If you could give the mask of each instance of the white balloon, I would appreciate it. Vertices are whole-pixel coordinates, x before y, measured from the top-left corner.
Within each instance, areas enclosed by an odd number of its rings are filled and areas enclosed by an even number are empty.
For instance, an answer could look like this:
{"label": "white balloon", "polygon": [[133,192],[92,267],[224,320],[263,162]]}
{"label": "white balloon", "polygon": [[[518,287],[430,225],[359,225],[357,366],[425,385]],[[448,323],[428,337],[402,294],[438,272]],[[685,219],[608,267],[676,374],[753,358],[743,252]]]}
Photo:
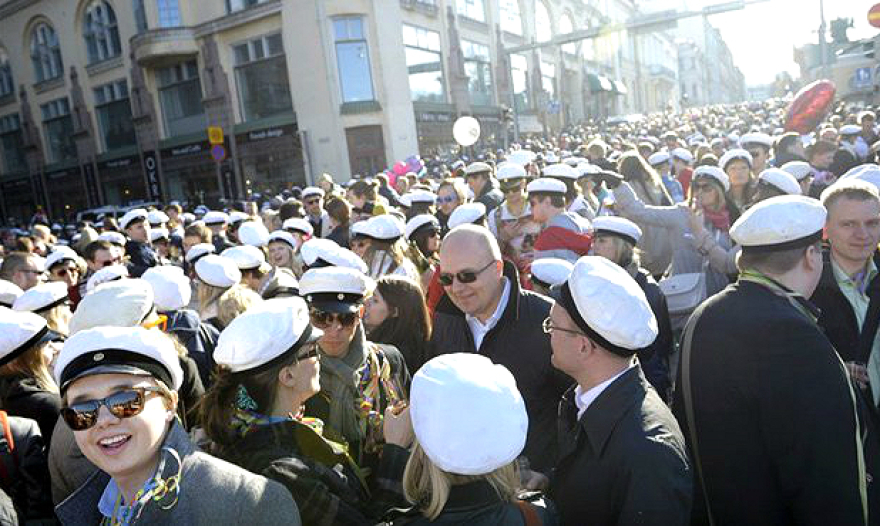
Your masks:
{"label": "white balloon", "polygon": [[453,136],[456,142],[462,146],[470,146],[477,142],[480,136],[481,131],[479,121],[473,117],[469,116],[464,116],[457,119],[453,126]]}

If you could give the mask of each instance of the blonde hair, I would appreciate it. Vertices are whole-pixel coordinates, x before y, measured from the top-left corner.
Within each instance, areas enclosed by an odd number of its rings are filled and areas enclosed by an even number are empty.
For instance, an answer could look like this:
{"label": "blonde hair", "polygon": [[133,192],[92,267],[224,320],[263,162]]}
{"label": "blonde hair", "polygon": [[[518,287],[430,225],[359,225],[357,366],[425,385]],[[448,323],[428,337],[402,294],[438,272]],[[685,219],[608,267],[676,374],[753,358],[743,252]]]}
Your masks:
{"label": "blonde hair", "polygon": [[[71,316],[69,307],[64,304],[60,304],[46,311],[37,314],[46,319],[48,328],[65,336],[69,336],[69,324]],[[68,318],[66,321],[62,320],[62,314],[65,308],[68,310]]]}
{"label": "blonde hair", "polygon": [[209,306],[217,302],[224,292],[229,289],[220,287],[216,287],[199,280],[197,290],[197,295],[199,314],[202,315]]}
{"label": "blonde hair", "polygon": [[46,343],[32,347],[10,362],[0,367],[0,376],[11,376],[22,375],[34,379],[38,387],[42,390],[58,394],[59,390],[49,370],[49,362],[42,349],[48,344]]}
{"label": "blonde hair", "polygon": [[245,285],[237,283],[221,294],[217,302],[218,306],[218,319],[224,327],[228,326],[237,316],[244,312],[253,305],[262,301],[261,296]]}
{"label": "blonde hair", "polygon": [[513,502],[520,479],[514,461],[487,474],[469,476],[449,473],[442,470],[432,462],[416,439],[403,476],[403,487],[405,496],[409,502],[420,508],[424,516],[433,521],[442,511],[448,499],[450,490],[453,485],[460,485],[480,480],[486,480],[504,501]]}

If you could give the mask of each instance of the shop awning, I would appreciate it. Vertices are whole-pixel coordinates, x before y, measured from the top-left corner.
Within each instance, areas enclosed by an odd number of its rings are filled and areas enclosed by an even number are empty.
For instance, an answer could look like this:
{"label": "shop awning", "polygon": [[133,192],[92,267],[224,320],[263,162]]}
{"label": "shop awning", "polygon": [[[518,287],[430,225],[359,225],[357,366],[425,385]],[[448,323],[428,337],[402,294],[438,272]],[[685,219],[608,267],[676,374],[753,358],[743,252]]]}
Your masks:
{"label": "shop awning", "polygon": [[613,83],[614,91],[618,94],[623,95],[627,95],[628,91],[625,85],[622,81],[616,80]]}
{"label": "shop awning", "polygon": [[613,83],[607,77],[592,73],[587,73],[586,76],[591,92],[595,93],[598,92],[610,92],[614,90]]}

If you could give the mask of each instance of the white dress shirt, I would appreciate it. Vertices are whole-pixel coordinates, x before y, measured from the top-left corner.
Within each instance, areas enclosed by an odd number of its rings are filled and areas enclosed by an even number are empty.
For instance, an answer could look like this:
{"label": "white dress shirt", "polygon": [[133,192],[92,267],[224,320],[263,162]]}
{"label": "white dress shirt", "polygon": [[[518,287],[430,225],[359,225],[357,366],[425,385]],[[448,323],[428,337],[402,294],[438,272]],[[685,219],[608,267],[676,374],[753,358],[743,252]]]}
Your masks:
{"label": "white dress shirt", "polygon": [[483,339],[490,330],[495,327],[503,314],[509,299],[511,285],[508,278],[504,277],[505,282],[502,294],[494,313],[488,318],[485,324],[475,317],[468,314],[465,315],[466,321],[471,331],[474,340],[475,348],[479,351]]}
{"label": "white dress shirt", "polygon": [[635,365],[633,360],[630,365],[614,376],[599,384],[585,391],[583,391],[580,385],[575,387],[575,403],[578,409],[578,422],[587,409],[599,396],[606,388]]}

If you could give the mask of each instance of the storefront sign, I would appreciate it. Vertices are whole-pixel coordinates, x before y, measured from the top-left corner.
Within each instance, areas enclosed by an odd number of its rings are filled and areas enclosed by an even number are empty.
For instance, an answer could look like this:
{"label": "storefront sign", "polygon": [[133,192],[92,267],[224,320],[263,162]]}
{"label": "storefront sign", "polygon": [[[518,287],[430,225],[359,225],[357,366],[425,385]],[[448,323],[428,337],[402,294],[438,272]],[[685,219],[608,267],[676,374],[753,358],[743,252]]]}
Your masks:
{"label": "storefront sign", "polygon": [[286,126],[275,127],[252,131],[245,134],[241,134],[236,136],[238,144],[253,142],[257,142],[281,137],[293,134],[296,129],[296,125],[284,125]]}
{"label": "storefront sign", "polygon": [[149,201],[162,201],[162,190],[158,167],[158,159],[155,151],[147,151],[143,153],[143,167],[147,190],[147,197]]}
{"label": "storefront sign", "polygon": [[128,167],[133,165],[137,159],[136,155],[131,157],[127,157],[100,162],[98,165],[98,169],[102,171]]}
{"label": "storefront sign", "polygon": [[424,112],[416,113],[416,120],[420,122],[452,122],[453,119],[451,114],[444,113]]}
{"label": "storefront sign", "polygon": [[46,173],[46,179],[50,181],[62,179],[68,177],[75,176],[79,174],[79,167],[72,168],[66,169]]}
{"label": "storefront sign", "polygon": [[198,142],[200,143],[195,143],[169,148],[162,150],[162,158],[165,159],[196,154],[207,151],[210,147],[207,142]]}

